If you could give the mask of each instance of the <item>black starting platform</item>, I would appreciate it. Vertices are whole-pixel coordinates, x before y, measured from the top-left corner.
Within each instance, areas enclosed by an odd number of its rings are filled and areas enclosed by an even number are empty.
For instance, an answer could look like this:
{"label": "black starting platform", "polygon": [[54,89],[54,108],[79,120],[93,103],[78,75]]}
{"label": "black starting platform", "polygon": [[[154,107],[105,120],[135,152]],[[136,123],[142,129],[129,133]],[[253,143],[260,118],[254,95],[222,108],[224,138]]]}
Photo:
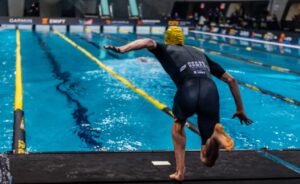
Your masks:
{"label": "black starting platform", "polygon": [[[0,154],[0,183],[99,183],[179,183],[169,180],[168,175],[175,171],[175,166],[174,153],[169,151],[163,151],[159,152],[120,152],[64,153],[33,153],[21,155],[11,154]],[[300,150],[293,150],[273,151],[263,150],[259,151],[251,150],[235,151],[229,152],[221,151],[219,158],[214,167],[209,168],[203,165],[199,159],[199,151],[188,151],[186,155],[186,174],[184,183],[196,183],[215,184],[220,183],[265,184],[269,183],[276,184],[300,184]]]}

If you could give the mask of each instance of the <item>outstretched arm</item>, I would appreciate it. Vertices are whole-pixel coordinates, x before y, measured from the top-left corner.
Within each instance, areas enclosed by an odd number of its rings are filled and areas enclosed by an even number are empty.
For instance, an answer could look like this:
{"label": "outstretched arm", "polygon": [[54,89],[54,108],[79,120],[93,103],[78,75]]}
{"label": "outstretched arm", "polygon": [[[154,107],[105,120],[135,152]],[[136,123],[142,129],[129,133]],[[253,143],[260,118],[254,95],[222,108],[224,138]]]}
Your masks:
{"label": "outstretched arm", "polygon": [[246,115],[244,111],[244,109],[241,97],[240,92],[238,88],[238,84],[237,82],[229,73],[225,72],[221,77],[221,81],[222,80],[228,84],[231,92],[234,98],[236,106],[236,112],[233,116],[232,118],[238,117],[240,120],[241,124],[244,123],[247,125],[251,124],[252,122]]}
{"label": "outstretched arm", "polygon": [[104,46],[105,49],[108,49],[116,52],[123,53],[128,52],[134,50],[138,50],[146,48],[151,49],[155,48],[156,46],[156,42],[154,40],[150,39],[140,39],[135,41],[134,41],[122,46],[118,47],[117,47],[110,45]]}

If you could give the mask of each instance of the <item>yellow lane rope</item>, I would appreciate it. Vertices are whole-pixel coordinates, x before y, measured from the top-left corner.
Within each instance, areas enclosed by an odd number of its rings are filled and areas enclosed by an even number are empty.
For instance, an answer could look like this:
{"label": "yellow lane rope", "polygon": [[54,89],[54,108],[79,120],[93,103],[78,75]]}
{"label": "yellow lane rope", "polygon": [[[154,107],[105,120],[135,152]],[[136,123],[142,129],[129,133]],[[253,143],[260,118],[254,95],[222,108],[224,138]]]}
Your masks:
{"label": "yellow lane rope", "polygon": [[20,36],[20,31],[18,30],[16,30],[16,66],[15,83],[15,101],[14,110],[22,110],[23,108],[23,94],[22,77],[22,72],[21,65],[22,67],[21,58],[21,53]]}
{"label": "yellow lane rope", "polygon": [[13,153],[21,154],[25,154],[26,149],[25,138],[24,118],[23,105],[23,96],[22,75],[22,66],[21,49],[21,45],[20,32],[17,28],[16,33],[16,61],[15,82],[15,91],[14,112],[14,122],[13,149]]}

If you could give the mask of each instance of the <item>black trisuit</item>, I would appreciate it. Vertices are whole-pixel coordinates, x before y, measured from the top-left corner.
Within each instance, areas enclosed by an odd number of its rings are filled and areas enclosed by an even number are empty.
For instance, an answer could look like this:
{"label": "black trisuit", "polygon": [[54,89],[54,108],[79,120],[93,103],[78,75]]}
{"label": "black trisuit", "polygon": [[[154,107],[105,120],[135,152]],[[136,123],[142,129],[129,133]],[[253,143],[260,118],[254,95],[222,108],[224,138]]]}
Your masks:
{"label": "black trisuit", "polygon": [[220,78],[226,72],[221,66],[211,60],[203,53],[190,46],[172,45],[163,45],[158,43],[155,49],[149,50],[154,54],[176,85],[177,87],[177,91],[174,99],[173,110],[175,118],[183,122],[185,122],[187,118],[191,116],[195,113],[198,115],[198,125],[203,146],[207,140],[212,134],[216,123],[220,122],[219,107],[219,96],[216,85],[211,78],[211,74],[218,78]]}

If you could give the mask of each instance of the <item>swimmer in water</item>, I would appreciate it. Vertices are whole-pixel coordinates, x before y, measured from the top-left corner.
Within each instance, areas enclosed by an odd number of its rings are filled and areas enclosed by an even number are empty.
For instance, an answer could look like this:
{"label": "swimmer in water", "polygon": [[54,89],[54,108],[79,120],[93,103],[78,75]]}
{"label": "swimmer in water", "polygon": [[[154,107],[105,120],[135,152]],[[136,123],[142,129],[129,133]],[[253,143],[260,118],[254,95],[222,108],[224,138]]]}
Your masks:
{"label": "swimmer in water", "polygon": [[150,64],[156,64],[158,63],[153,60],[153,59],[145,57],[141,57],[137,58],[137,61],[140,62]]}
{"label": "swimmer in water", "polygon": [[151,39],[139,39],[121,47],[117,47],[110,45],[103,47],[119,53],[123,53],[146,48],[154,54],[164,69],[169,75],[177,87],[177,91],[175,96],[173,105],[174,123],[172,127],[172,134],[176,163],[176,171],[168,177],[173,180],[183,181],[185,169],[185,155],[186,137],[184,129],[184,125],[188,118],[194,114],[198,114],[198,126],[202,142],[202,146],[200,154],[200,159],[202,163],[209,167],[213,166],[217,160],[220,148],[224,148],[229,151],[234,148],[234,142],[230,136],[226,133],[220,122],[220,117],[219,96],[217,88],[210,75],[212,75],[228,84],[236,105],[236,111],[232,118],[238,117],[241,123],[248,125],[252,123],[245,113],[237,82],[234,78],[219,65],[213,61],[201,51],[191,46],[184,46],[184,35],[180,27],[170,26],[165,34],[165,44],[161,44]]}

